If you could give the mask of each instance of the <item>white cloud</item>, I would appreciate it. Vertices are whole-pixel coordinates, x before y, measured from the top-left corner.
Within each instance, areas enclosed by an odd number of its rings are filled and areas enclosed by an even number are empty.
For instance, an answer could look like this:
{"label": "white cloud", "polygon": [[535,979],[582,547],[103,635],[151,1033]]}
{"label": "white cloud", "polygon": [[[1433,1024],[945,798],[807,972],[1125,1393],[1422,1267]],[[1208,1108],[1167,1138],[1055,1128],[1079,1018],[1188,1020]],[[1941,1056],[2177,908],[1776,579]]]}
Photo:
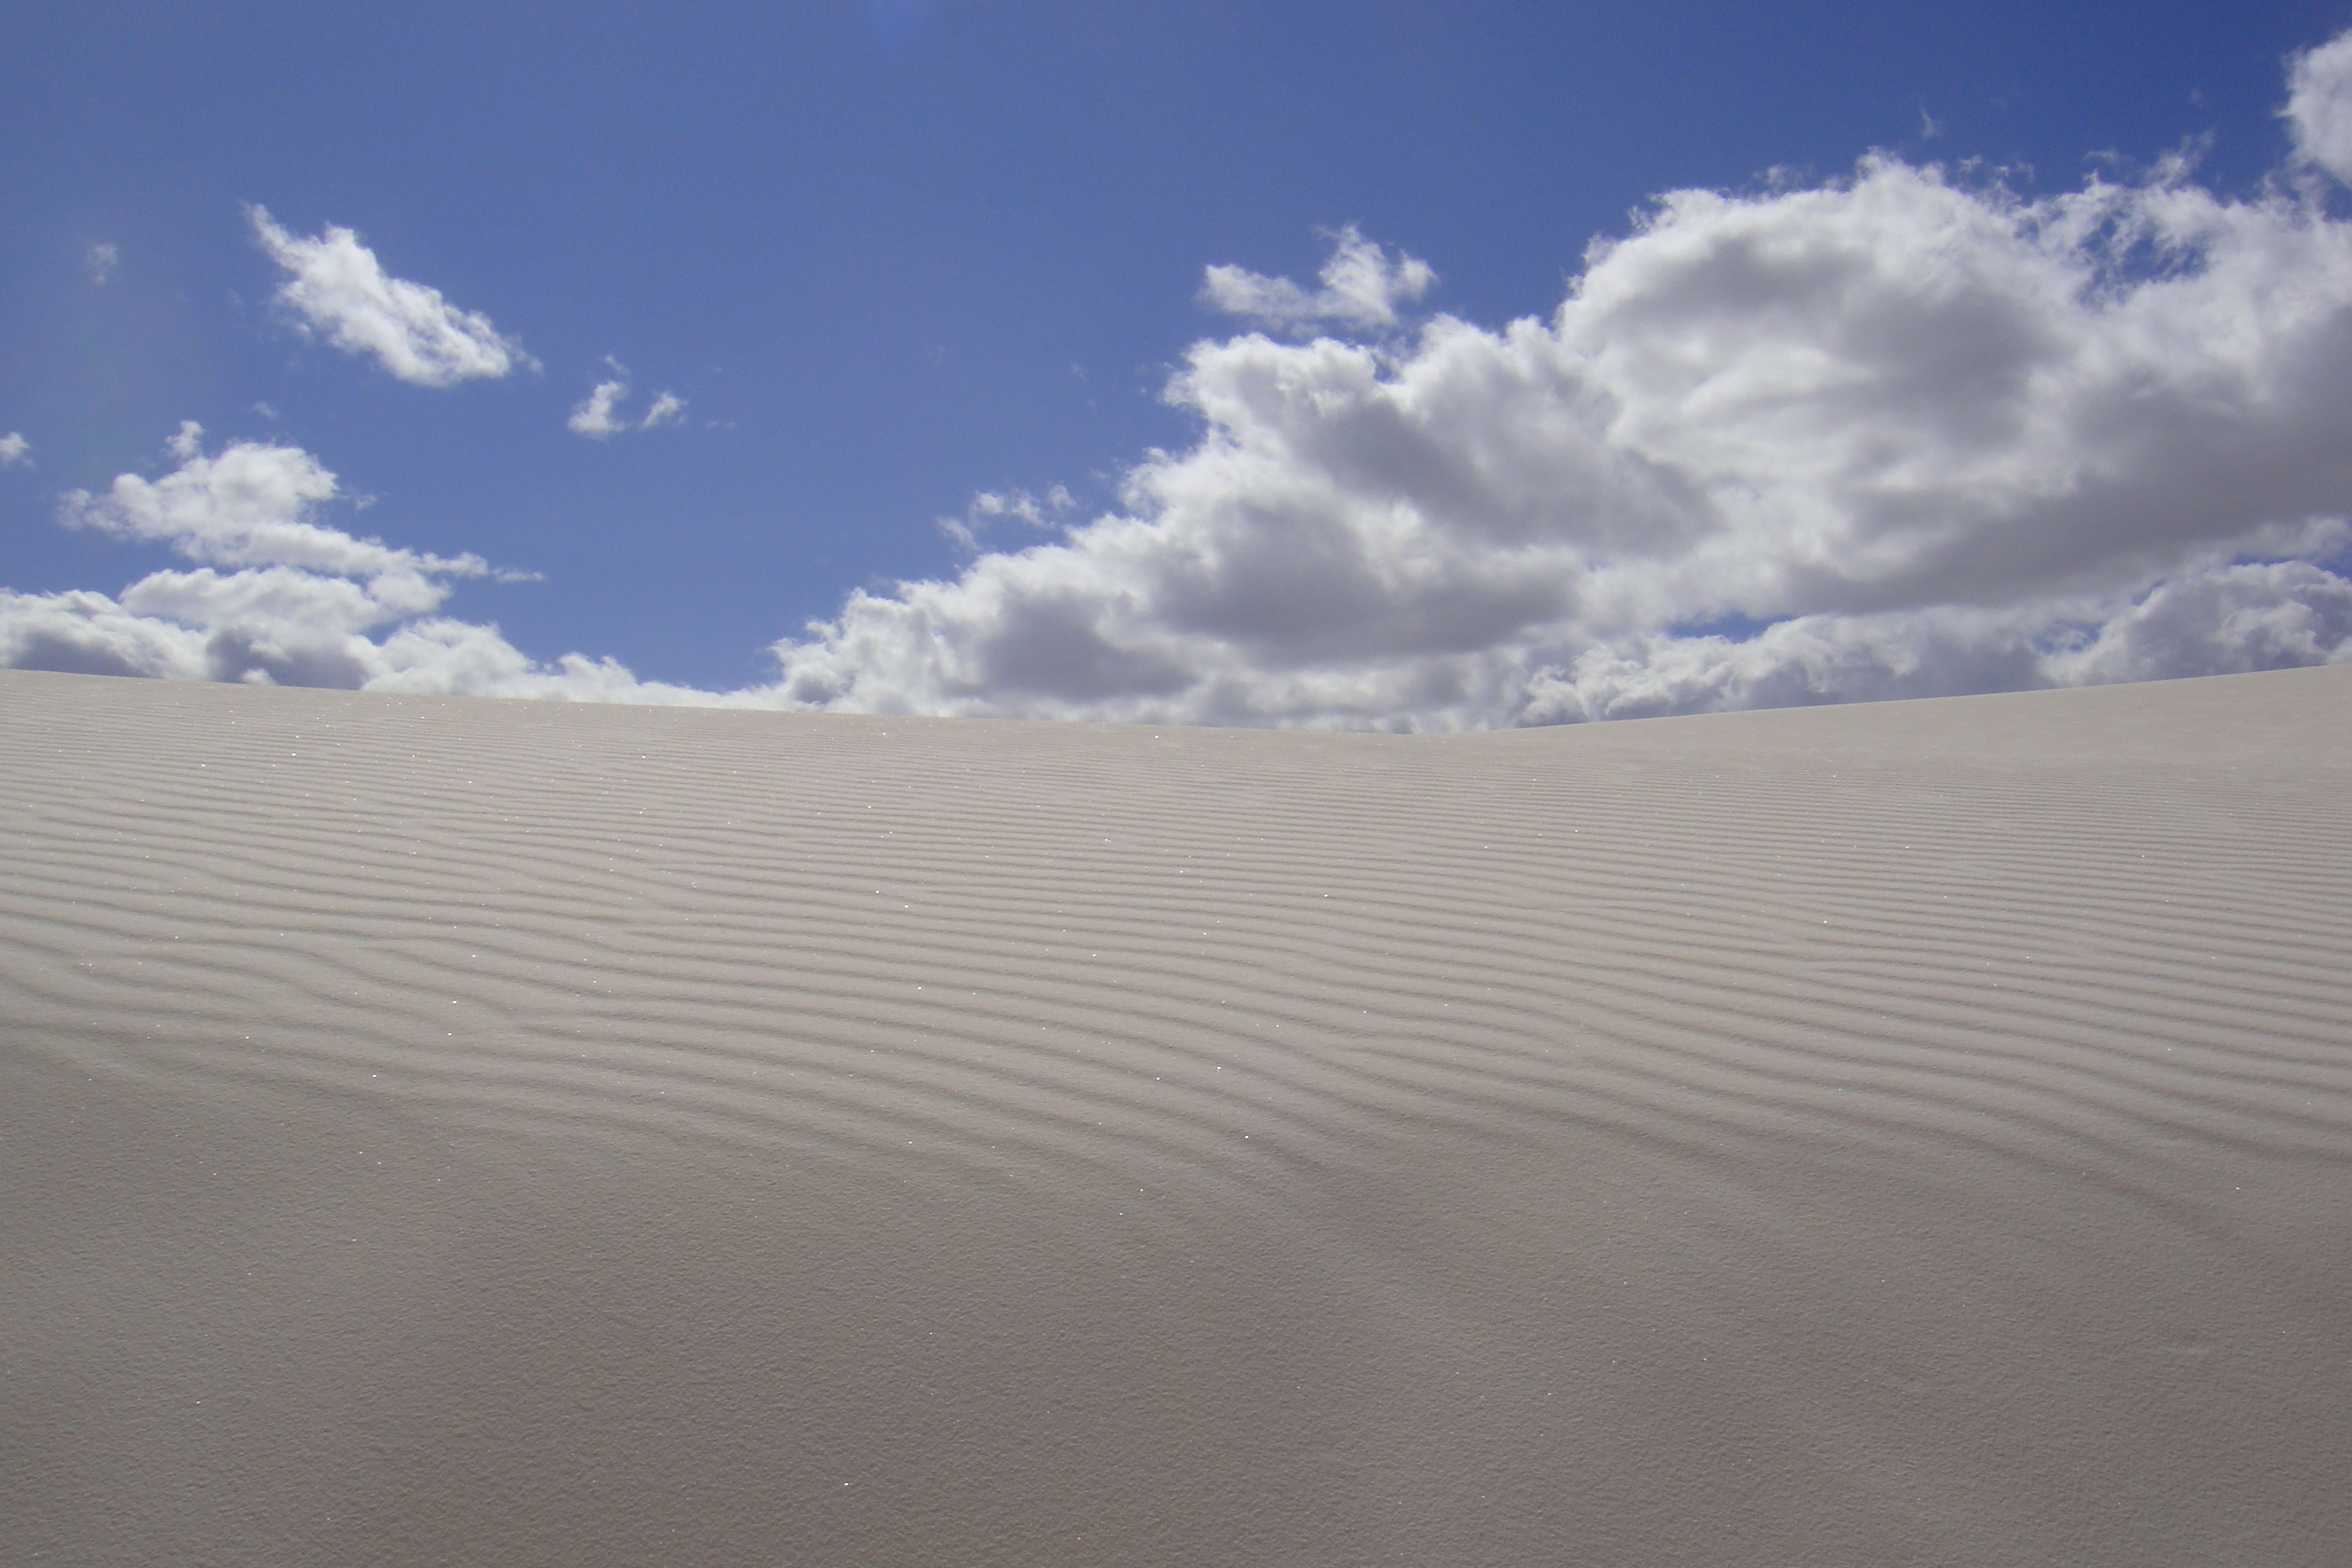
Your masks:
{"label": "white cloud", "polygon": [[323,332],[334,345],[352,354],[372,354],[391,375],[413,384],[442,389],[470,379],[504,377],[518,366],[536,367],[516,341],[499,333],[486,314],[457,309],[436,289],[387,275],[372,251],[350,229],[330,225],[318,237],[297,237],[274,222],[265,209],[255,205],[245,209],[261,246],[289,276],[275,298],[309,330]]}
{"label": "white cloud", "polygon": [[19,466],[32,467],[31,443],[19,433],[12,431],[0,436],[0,469]]}
{"label": "white cloud", "polygon": [[92,282],[101,288],[110,282],[119,266],[120,257],[119,247],[113,243],[93,243],[87,247],[85,258],[86,269]]}
{"label": "white cloud", "polygon": [[[1283,342],[1253,332],[1196,343],[1167,395],[1201,421],[1198,438],[1135,465],[1111,513],[1077,521],[1063,492],[982,491],[950,530],[977,553],[951,577],[851,594],[835,616],[777,646],[773,684],[722,695],[641,682],[611,660],[531,661],[490,628],[439,616],[447,584],[481,563],[416,556],[317,524],[333,477],[290,448],[236,446],[210,459],[189,434],[173,475],[68,500],[68,521],[172,542],[204,569],[155,574],[121,595],[16,595],[0,607],[0,660],[107,658],[156,673],[265,673],[404,689],[1017,716],[1441,729],[2034,687],[2352,660],[2352,230],[2315,182],[2277,181],[2245,200],[2206,191],[2177,159],[2148,179],[2030,200],[1886,157],[1813,188],[1668,195],[1624,237],[1597,244],[1555,310],[1492,328],[1440,315],[1409,335]],[[1228,272],[1234,299],[1321,301],[1405,266],[1342,233],[1320,294]],[[1009,519],[1049,532],[1025,548],[982,551],[981,532]],[[1385,326],[1375,310],[1313,304],[1345,327]]]}
{"label": "white cloud", "polygon": [[1297,331],[1325,322],[1361,330],[1393,328],[1398,323],[1397,308],[1419,298],[1437,279],[1426,262],[1402,254],[1392,262],[1380,246],[1364,238],[1352,225],[1333,235],[1334,251],[1319,274],[1323,288],[1311,293],[1289,279],[1266,277],[1233,265],[1208,267],[1200,300],[1211,309],[1270,326]]}
{"label": "white cloud", "polygon": [[2139,595],[2045,601],[2011,607],[1953,605],[1860,616],[1818,615],[1778,622],[1744,642],[1719,636],[1645,635],[1590,649],[1567,667],[1540,669],[1529,682],[1522,722],[1548,722],[2166,679],[2352,660],[2352,580],[2304,562],[2196,565]]}
{"label": "white cloud", "polygon": [[444,558],[365,541],[310,520],[317,508],[340,494],[335,476],[299,448],[250,442],[233,444],[213,458],[202,451],[202,428],[191,420],[166,445],[181,466],[159,481],[121,474],[101,496],[76,489],[64,498],[60,518],[68,526],[91,528],[118,537],[162,542],[193,561],[235,566],[288,566],[311,572],[374,579],[482,575],[488,567],[476,555]]}
{"label": "white cloud", "polygon": [[669,391],[658,393],[644,417],[634,421],[617,411],[630,395],[630,376],[626,368],[608,356],[606,363],[613,374],[594,385],[589,395],[572,409],[566,426],[576,434],[600,440],[632,430],[646,430],[681,422],[687,401]]}
{"label": "white cloud", "polygon": [[853,595],[838,616],[777,647],[789,696],[867,710],[1436,728],[2107,679],[2352,658],[2341,595],[2352,488],[2352,228],[2291,194],[2230,202],[2195,186],[2182,169],[2030,203],[1884,158],[1833,185],[1749,196],[1675,193],[1626,239],[1599,246],[1559,310],[1494,331],[1443,317],[1401,345],[1233,338],[1197,344],[1170,395],[1204,421],[1199,442],[1132,469],[1120,511],[1026,551],[981,556],[953,580]]}
{"label": "white cloud", "polygon": [[939,528],[967,551],[977,552],[982,547],[982,537],[991,523],[1010,518],[1039,531],[1056,527],[1077,504],[1066,487],[1055,483],[1042,499],[1025,489],[977,492],[968,505],[964,517],[938,519]]}
{"label": "white cloud", "polygon": [[2290,99],[2285,112],[2299,155],[2347,184],[2352,184],[2352,30],[2322,46],[2295,57],[2290,64]]}
{"label": "white cloud", "polygon": [[474,554],[445,557],[359,538],[316,520],[319,510],[340,498],[336,477],[299,448],[245,441],[207,455],[199,426],[188,422],[167,446],[178,467],[157,480],[122,474],[103,494],[70,491],[60,504],[60,521],[128,540],[161,542],[199,565],[195,571],[162,570],[135,582],[117,598],[84,591],[43,595],[0,592],[0,665],[215,679],[265,679],[307,685],[358,686],[399,671],[399,662],[366,635],[378,627],[412,627],[437,611],[457,579],[491,574],[487,563]]}
{"label": "white cloud", "polygon": [[616,374],[612,378],[597,383],[587,398],[574,407],[567,422],[567,427],[575,433],[595,439],[604,439],[628,428],[627,424],[614,417],[614,411],[616,405],[628,393],[626,372],[615,363],[608,361]]}

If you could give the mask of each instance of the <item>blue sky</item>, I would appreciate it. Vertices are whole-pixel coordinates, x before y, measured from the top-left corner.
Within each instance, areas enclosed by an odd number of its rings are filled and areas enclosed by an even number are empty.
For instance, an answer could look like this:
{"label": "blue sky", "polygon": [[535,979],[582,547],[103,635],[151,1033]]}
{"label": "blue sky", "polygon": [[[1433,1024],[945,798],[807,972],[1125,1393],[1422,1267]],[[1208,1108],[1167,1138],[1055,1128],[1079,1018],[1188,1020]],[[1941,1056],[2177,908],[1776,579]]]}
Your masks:
{"label": "blue sky", "polygon": [[[954,584],[978,552],[1018,551],[1101,518],[1158,527],[1181,507],[1223,508],[1203,528],[1265,514],[1277,491],[1122,493],[1150,451],[1201,458],[1208,405],[1166,395],[1191,347],[1259,333],[1285,355],[1354,342],[1400,374],[1430,321],[1451,318],[1492,333],[1558,311],[1595,237],[1629,236],[1633,209],[1670,190],[1777,194],[1848,186],[1873,149],[2030,200],[2147,178],[2165,155],[2195,148],[2194,189],[2241,205],[2325,163],[2282,118],[2289,62],[2352,22],[2347,5],[1154,5],[821,1],[782,6],[47,6],[0,37],[0,428],[26,444],[0,478],[0,581],[21,595],[104,593],[193,559],[254,567],[91,512],[60,527],[61,498],[171,473],[184,421],[215,455],[240,442],[307,454],[340,480],[311,522],[446,560],[468,553],[538,580],[455,574],[433,613],[499,631],[538,668],[570,651],[620,661],[638,679],[725,693],[777,682],[772,644],[904,579]],[[1144,589],[1036,585],[1020,623],[990,621],[958,674],[884,680],[892,654],[827,650],[827,675],[777,699],[847,706],[1284,722],[1484,723],[1599,713],[1528,697],[1528,680],[1607,646],[1623,668],[1663,668],[1696,629],[1742,638],[1808,616],[2016,609],[2020,594],[1885,589],[1831,601],[1777,587],[1689,589],[1650,619],[1565,618],[1570,588],[1486,610],[1412,611],[1392,647],[1335,631],[1291,645],[1234,606],[1312,594],[1313,556],[1219,534],[1219,573],[1264,572],[1214,606],[1122,628],[1108,605]],[[431,289],[518,347],[510,371],[436,388],[403,380],[289,306],[250,209],[257,204],[292,241],[351,228],[387,275]],[[2340,543],[2252,533],[2342,513],[2329,473],[2273,506],[2166,539],[2222,551],[2058,568],[2032,592],[2140,605],[2191,571],[2336,565]],[[1218,312],[1203,301],[1212,266],[1315,287],[1346,225],[1382,266],[1426,263],[1435,281],[1389,300],[1391,319]],[[2189,671],[2179,660],[2057,668],[2119,622],[2077,605],[2005,635],[2042,664],[1969,658],[1949,688]],[[1608,712],[1943,689],[1836,681],[1815,659],[1797,684],[1740,676]],[[632,424],[668,392],[678,417],[591,439],[567,424],[598,382],[623,380]],[[2334,657],[2333,588],[2304,586],[2305,649]],[[981,493],[1038,498],[1045,531],[971,506]],[[1509,642],[1508,678],[1459,664]],[[2338,223],[2343,192],[2328,185],[2306,210]],[[1607,564],[1588,543],[1568,572],[1580,583]],[[1981,561],[1947,553],[1934,570],[1976,578]],[[1235,695],[1273,669],[1280,695]]]}

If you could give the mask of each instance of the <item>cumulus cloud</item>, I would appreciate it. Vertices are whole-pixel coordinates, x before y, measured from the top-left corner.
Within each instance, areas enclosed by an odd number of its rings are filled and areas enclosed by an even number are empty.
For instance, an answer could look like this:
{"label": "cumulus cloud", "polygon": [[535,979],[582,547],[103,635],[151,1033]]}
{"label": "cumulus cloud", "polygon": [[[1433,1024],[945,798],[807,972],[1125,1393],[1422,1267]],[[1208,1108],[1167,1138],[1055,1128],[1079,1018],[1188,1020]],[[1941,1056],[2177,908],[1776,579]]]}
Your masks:
{"label": "cumulus cloud", "polygon": [[605,362],[613,375],[594,384],[589,395],[572,409],[566,426],[576,434],[600,440],[632,430],[648,430],[682,421],[687,401],[668,390],[658,394],[641,420],[620,415],[618,406],[630,396],[630,377],[626,368],[609,356]]}
{"label": "cumulus cloud", "polygon": [[2319,47],[2299,55],[2291,63],[2289,76],[2290,98],[2285,112],[2299,156],[2346,184],[2352,184],[2352,32],[2347,32]]}
{"label": "cumulus cloud", "polygon": [[31,443],[19,433],[12,431],[0,436],[0,469],[16,467],[32,467]]}
{"label": "cumulus cloud", "polygon": [[2352,660],[2352,580],[2303,562],[2252,563],[2205,563],[2167,579],[2141,595],[1999,607],[1947,605],[1912,612],[1801,616],[1773,624],[1751,638],[1651,634],[1591,648],[1568,665],[1536,671],[1517,721],[1538,723],[2116,682],[2259,670]]}
{"label": "cumulus cloud", "polygon": [[616,376],[595,384],[588,397],[573,408],[566,426],[575,433],[595,439],[606,438],[627,428],[625,424],[614,416],[614,406],[627,395],[628,385],[625,374],[615,365]]}
{"label": "cumulus cloud", "polygon": [[1322,323],[1360,330],[1392,329],[1399,321],[1398,307],[1418,299],[1437,279],[1428,264],[1402,253],[1392,261],[1380,246],[1367,239],[1351,224],[1333,235],[1333,252],[1318,275],[1323,288],[1310,292],[1289,279],[1264,276],[1234,265],[1208,267],[1200,297],[1202,303],[1218,311],[1285,331],[1301,331]]}
{"label": "cumulus cloud", "polygon": [[[299,448],[246,441],[207,454],[200,427],[191,421],[166,446],[177,466],[159,479],[121,474],[105,492],[70,491],[61,500],[59,521],[125,540],[161,542],[198,567],[152,572],[114,597],[86,591],[36,595],[0,591],[0,665],[89,672],[354,687],[398,674],[404,667],[395,643],[435,635],[433,616],[458,579],[493,574],[486,563],[471,553],[445,557],[357,537],[318,520],[319,511],[341,496],[336,476]],[[383,644],[367,634],[392,627],[402,635]]]}
{"label": "cumulus cloud", "polygon": [[852,595],[838,616],[779,647],[784,693],[814,703],[877,710],[1440,728],[2126,679],[2352,657],[2340,600],[2352,490],[2352,228],[2290,193],[2226,200],[2168,163],[2153,179],[2030,200],[1884,157],[1828,185],[1764,194],[1674,193],[1624,238],[1598,245],[1558,310],[1494,330],[1441,316],[1406,343],[1280,342],[1255,334],[1196,344],[1169,395],[1203,421],[1199,442],[1134,468],[1119,510],[1047,544],[980,557],[955,578]]}
{"label": "cumulus cloud", "polygon": [[469,379],[501,378],[519,366],[536,367],[515,340],[500,334],[485,314],[459,310],[434,288],[390,276],[352,230],[331,225],[317,237],[297,237],[277,224],[261,205],[245,209],[261,247],[288,276],[275,298],[308,331],[322,333],[337,347],[355,355],[373,355],[387,373],[412,384],[442,389]]}
{"label": "cumulus cloud", "polygon": [[[1444,316],[1394,329],[1412,266],[1343,231],[1318,290],[1213,268],[1205,291],[1285,331],[1320,320],[1351,335],[1234,334],[1194,344],[1165,395],[1200,422],[1196,439],[1130,468],[1111,510],[1083,519],[1055,493],[983,492],[947,529],[975,553],[951,576],[850,594],[836,615],[777,645],[773,683],[722,695],[640,682],[610,660],[531,661],[488,628],[438,616],[436,597],[473,560],[378,563],[375,542],[305,534],[333,479],[289,448],[232,448],[209,460],[189,435],[173,475],[68,501],[68,521],[173,542],[206,571],[158,574],[122,595],[18,598],[0,617],[9,648],[111,648],[127,668],[176,647],[230,651],[174,668],[317,672],[399,689],[908,712],[1433,730],[2125,680],[2352,659],[2352,228],[2315,181],[2276,180],[2244,198],[2213,193],[2178,158],[2144,178],[2033,197],[1883,155],[1814,187],[1665,195],[1626,235],[1595,243],[1556,309],[1495,327]],[[292,663],[298,625],[329,628],[340,663]],[[1048,537],[983,550],[982,532],[1012,518]]]}

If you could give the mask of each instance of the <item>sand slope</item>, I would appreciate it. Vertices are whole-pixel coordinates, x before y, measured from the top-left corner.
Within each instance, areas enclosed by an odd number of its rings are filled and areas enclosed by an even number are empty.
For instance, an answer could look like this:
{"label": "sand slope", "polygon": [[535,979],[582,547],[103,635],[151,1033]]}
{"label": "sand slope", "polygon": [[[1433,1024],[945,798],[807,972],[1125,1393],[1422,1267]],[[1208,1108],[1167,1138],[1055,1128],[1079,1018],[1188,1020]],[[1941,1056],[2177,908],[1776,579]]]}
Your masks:
{"label": "sand slope", "polygon": [[0,674],[0,1562],[88,1564],[2344,1563],[2352,1552],[2352,668],[2338,668],[2118,688],[1426,740],[564,707]]}

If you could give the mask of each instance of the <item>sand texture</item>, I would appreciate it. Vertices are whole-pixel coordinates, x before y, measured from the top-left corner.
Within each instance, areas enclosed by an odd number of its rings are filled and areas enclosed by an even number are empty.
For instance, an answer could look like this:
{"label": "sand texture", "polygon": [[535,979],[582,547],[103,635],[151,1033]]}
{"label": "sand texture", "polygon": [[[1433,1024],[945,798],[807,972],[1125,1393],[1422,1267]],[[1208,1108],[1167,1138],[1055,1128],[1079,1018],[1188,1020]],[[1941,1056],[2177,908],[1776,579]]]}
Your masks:
{"label": "sand texture", "polygon": [[570,707],[0,673],[0,1563],[83,1565],[1317,1564],[2333,1564],[2352,1548],[2352,668],[2127,687],[1426,739]]}

